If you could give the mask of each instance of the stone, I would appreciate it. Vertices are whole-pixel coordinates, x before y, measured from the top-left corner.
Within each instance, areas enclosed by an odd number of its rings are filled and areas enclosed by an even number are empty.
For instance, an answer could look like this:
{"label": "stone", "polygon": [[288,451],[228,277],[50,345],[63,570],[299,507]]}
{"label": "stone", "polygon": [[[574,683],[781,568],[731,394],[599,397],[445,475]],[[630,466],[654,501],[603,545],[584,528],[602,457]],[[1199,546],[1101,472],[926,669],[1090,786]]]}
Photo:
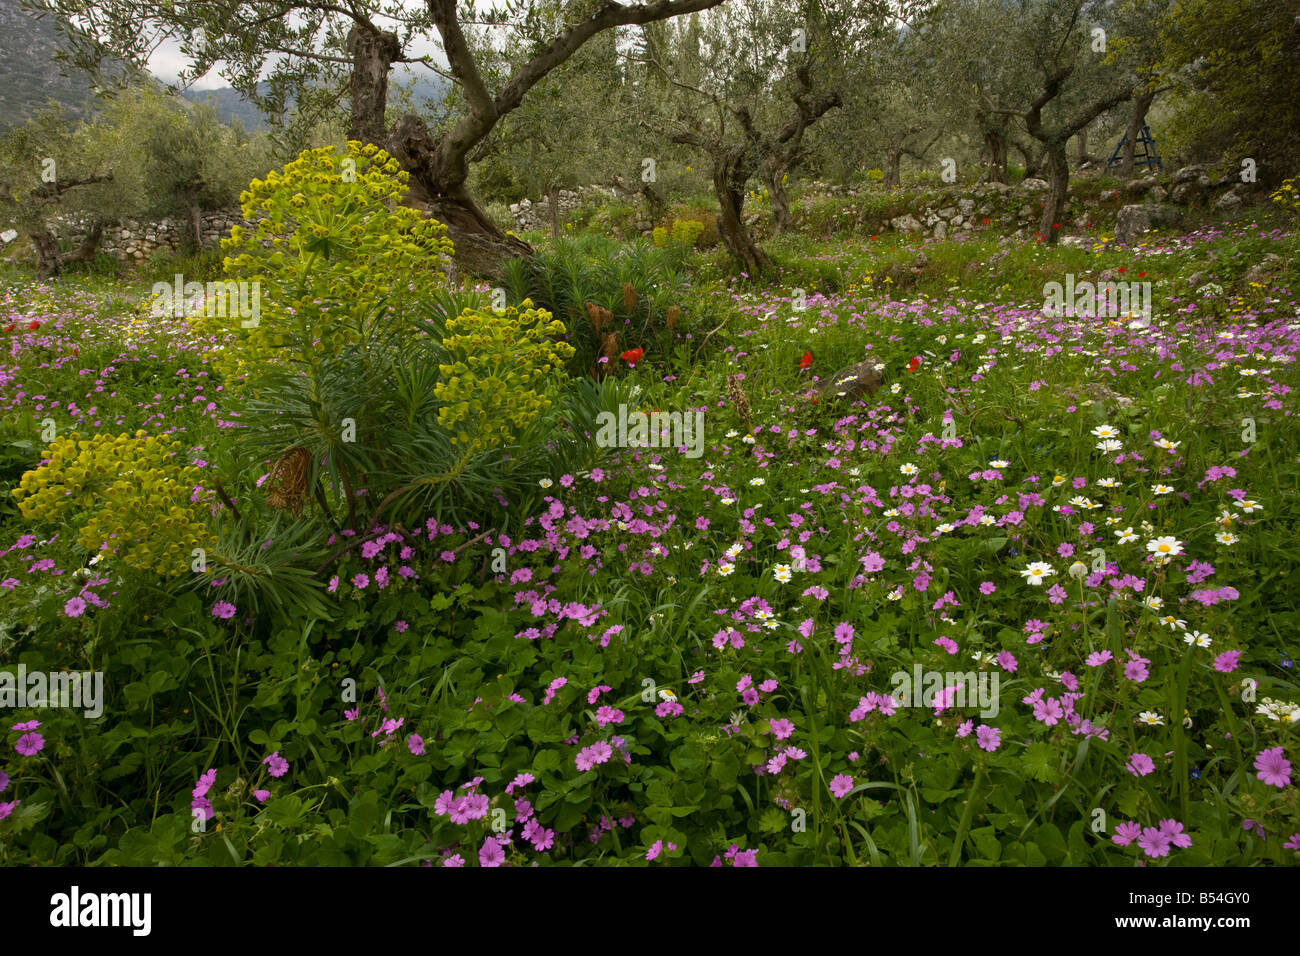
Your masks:
{"label": "stone", "polygon": [[956,215],[958,211],[956,207],[949,206],[941,209],[938,211],[938,215],[945,220],[950,220]]}
{"label": "stone", "polygon": [[962,216],[969,216],[974,213],[976,205],[972,199],[966,198],[958,200],[958,207]]}
{"label": "stone", "polygon": [[891,227],[896,231],[910,234],[922,231],[921,223],[911,214],[906,214],[895,218],[890,221]]}
{"label": "stone", "polygon": [[1211,187],[1211,182],[1208,176],[1202,174],[1195,178],[1182,181],[1174,186],[1172,195],[1175,202],[1184,203],[1190,202],[1199,198]]}
{"label": "stone", "polygon": [[1128,205],[1121,208],[1118,215],[1115,230],[1115,240],[1129,246],[1149,230],[1177,226],[1181,218],[1179,211],[1174,206],[1164,205],[1141,204],[1143,205]]}
{"label": "stone", "polygon": [[1176,185],[1195,180],[1205,175],[1206,166],[1198,164],[1194,164],[1183,167],[1176,171],[1171,178],[1171,182]]}
{"label": "stone", "polygon": [[1219,197],[1214,204],[1214,209],[1223,212],[1232,212],[1240,209],[1243,204],[1242,197],[1234,190],[1230,190]]}
{"label": "stone", "polygon": [[1158,185],[1158,180],[1153,176],[1131,180],[1124,185],[1123,190],[1126,195],[1133,196],[1142,196]]}
{"label": "stone", "polygon": [[1243,279],[1246,283],[1257,283],[1261,285],[1268,285],[1271,273],[1285,264],[1282,257],[1274,253],[1267,253],[1260,262],[1253,266],[1244,274]]}
{"label": "stone", "polygon": [[819,405],[841,401],[850,404],[875,393],[882,383],[881,373],[874,367],[878,363],[873,359],[854,364],[842,369],[819,388],[817,399]]}
{"label": "stone", "polygon": [[1099,195],[1099,200],[1105,202],[1115,201],[1119,199],[1119,190],[1115,189],[1108,189],[1102,191]]}
{"label": "stone", "polygon": [[933,227],[933,237],[939,240],[943,240],[947,238],[947,234],[948,224],[941,220]]}
{"label": "stone", "polygon": [[1021,181],[1017,186],[1018,189],[1036,192],[1047,192],[1050,188],[1049,183],[1044,180],[1037,178],[1028,178]]}

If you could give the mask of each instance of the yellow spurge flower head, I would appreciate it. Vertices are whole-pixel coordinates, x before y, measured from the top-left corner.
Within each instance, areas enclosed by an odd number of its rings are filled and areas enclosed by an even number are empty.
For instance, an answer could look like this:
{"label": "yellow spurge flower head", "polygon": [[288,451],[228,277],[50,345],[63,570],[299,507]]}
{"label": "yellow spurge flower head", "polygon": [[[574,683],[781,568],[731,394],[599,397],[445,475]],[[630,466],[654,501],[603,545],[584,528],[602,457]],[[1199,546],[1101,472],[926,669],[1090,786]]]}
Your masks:
{"label": "yellow spurge flower head", "polygon": [[46,464],[24,474],[13,494],[25,519],[76,527],[78,544],[95,552],[108,541],[126,565],[162,576],[176,576],[188,572],[193,548],[212,548],[213,538],[204,520],[206,498],[193,492],[201,483],[200,469],[183,464],[183,444],[137,430],[135,436],[99,434],[86,441],[78,432],[56,440],[45,451]]}

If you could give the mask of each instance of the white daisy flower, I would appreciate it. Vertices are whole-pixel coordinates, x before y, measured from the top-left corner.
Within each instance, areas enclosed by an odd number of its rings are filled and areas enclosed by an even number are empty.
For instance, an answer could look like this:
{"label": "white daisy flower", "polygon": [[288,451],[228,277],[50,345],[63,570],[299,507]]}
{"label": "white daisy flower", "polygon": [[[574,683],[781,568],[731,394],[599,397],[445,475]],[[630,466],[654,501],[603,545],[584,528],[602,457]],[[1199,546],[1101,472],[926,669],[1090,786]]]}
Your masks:
{"label": "white daisy flower", "polygon": [[1182,543],[1172,536],[1162,536],[1147,542],[1147,551],[1163,559],[1167,560],[1183,553]]}
{"label": "white daisy flower", "polygon": [[1040,586],[1047,577],[1055,573],[1050,564],[1043,562],[1032,562],[1023,570],[1019,572],[1031,586]]}
{"label": "white daisy flower", "polygon": [[1152,726],[1164,726],[1164,720],[1162,716],[1156,712],[1150,711],[1143,711],[1138,715],[1137,722]]}

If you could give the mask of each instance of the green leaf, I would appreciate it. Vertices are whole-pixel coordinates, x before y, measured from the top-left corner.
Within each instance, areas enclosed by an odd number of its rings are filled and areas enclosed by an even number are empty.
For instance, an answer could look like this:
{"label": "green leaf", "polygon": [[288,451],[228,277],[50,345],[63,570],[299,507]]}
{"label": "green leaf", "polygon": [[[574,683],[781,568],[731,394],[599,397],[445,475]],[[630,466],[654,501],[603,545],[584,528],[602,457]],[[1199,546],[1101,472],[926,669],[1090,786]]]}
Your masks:
{"label": "green leaf", "polygon": [[1057,768],[1058,758],[1054,749],[1048,744],[1044,742],[1035,742],[1026,748],[1021,761],[1026,775],[1033,779],[1046,783],[1052,783],[1059,779],[1060,774]]}

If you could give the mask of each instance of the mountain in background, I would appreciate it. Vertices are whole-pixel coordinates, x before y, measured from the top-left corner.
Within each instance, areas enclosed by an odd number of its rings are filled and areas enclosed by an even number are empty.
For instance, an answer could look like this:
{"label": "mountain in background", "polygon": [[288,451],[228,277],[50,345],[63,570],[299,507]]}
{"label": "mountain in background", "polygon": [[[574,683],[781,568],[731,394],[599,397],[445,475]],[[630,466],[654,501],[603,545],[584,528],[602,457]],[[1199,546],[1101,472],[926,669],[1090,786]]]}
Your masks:
{"label": "mountain in background", "polygon": [[[19,0],[0,0],[0,131],[24,123],[54,100],[80,118],[95,109],[94,82],[88,74],[59,63],[54,56],[60,35],[53,16],[38,17],[20,5]],[[258,108],[231,87],[212,90],[182,90],[179,97],[188,102],[211,102],[223,122],[230,123],[238,119],[249,132],[265,131],[270,124]],[[418,72],[394,69],[392,84],[395,88],[410,88],[417,110],[440,102],[445,95],[448,82],[423,70]]]}
{"label": "mountain in background", "polygon": [[17,0],[0,0],[0,130],[21,124],[46,107],[51,99],[58,102],[77,116],[83,116],[94,104],[94,82],[86,73],[58,63],[54,56],[59,33],[52,16],[39,18],[21,7]]}
{"label": "mountain in background", "polygon": [[[232,88],[225,87],[214,90],[181,90],[180,94],[186,101],[211,104],[223,122],[230,123],[238,119],[249,132],[266,131],[271,124],[256,105]],[[390,103],[397,103],[396,90],[409,90],[416,111],[424,111],[441,102],[445,95],[448,83],[440,77],[428,75],[426,71],[417,72],[400,64],[394,69],[390,83]],[[268,89],[268,84],[259,84],[259,92]],[[291,99],[287,105],[292,108]]]}

